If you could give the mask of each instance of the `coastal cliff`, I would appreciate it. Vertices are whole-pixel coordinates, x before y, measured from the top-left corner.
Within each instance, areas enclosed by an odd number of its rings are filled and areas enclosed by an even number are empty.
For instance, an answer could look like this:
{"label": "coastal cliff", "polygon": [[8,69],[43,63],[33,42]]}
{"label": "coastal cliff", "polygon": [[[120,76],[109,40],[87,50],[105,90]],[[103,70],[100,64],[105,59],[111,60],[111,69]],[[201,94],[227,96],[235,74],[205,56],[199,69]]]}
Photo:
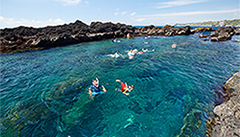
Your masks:
{"label": "coastal cliff", "polygon": [[208,127],[207,136],[218,137],[239,137],[240,135],[240,71],[236,73],[224,84],[223,89],[223,93],[227,101],[226,101],[219,105],[215,107],[213,111],[215,115],[213,118],[209,119],[206,123],[207,127]]}
{"label": "coastal cliff", "polygon": [[[21,26],[16,28],[6,28],[0,30],[0,40],[1,46],[0,51],[1,53],[18,52],[27,51],[32,50],[45,49],[53,47],[64,46],[83,42],[96,41],[100,40],[118,38],[127,37],[127,35],[133,36],[146,36],[157,35],[164,36],[187,35],[194,34],[195,32],[208,31],[215,31],[212,29],[201,29],[195,30],[188,26],[176,28],[174,26],[168,25],[161,27],[156,27],[152,25],[140,28],[132,27],[134,26],[119,23],[115,24],[110,22],[105,23],[99,22],[93,22],[89,25],[88,25],[78,20],[73,23],[56,26],[49,26],[42,28],[25,27]],[[221,41],[230,40],[233,35],[240,35],[240,30],[233,27],[229,27],[227,28],[221,28],[217,30],[209,36],[204,36],[200,35],[200,38],[213,37],[211,41],[217,42]]]}

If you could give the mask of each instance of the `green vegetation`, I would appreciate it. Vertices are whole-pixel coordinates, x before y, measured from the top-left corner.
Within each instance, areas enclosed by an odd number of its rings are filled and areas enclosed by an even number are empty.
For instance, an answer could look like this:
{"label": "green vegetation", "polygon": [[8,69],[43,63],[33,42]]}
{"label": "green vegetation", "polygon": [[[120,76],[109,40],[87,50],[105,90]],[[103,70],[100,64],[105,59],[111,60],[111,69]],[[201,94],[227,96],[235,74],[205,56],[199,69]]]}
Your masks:
{"label": "green vegetation", "polygon": [[229,20],[215,21],[200,22],[194,23],[184,23],[182,24],[178,23],[174,25],[176,26],[184,26],[188,25],[193,26],[217,26],[221,24],[222,25],[227,25],[240,26],[240,19],[235,19],[233,20]]}

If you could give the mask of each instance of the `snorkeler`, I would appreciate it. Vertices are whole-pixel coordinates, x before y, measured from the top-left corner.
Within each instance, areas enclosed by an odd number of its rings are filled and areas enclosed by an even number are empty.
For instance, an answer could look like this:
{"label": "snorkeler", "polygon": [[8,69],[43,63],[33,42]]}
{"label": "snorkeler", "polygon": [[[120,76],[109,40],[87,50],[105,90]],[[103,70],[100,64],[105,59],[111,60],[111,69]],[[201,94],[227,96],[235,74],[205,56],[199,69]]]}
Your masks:
{"label": "snorkeler", "polygon": [[138,52],[138,54],[140,54],[144,53],[148,51],[148,49],[144,49],[146,50],[142,49],[142,51]]}
{"label": "snorkeler", "polygon": [[134,88],[134,86],[132,85],[127,85],[126,81],[124,84],[122,81],[121,81],[117,79],[116,82],[122,83],[121,84],[122,88],[121,86],[121,92],[126,95],[128,95],[130,94],[126,92],[131,92]]}
{"label": "snorkeler", "polygon": [[117,50],[115,54],[114,55],[115,58],[119,58],[122,54],[120,54],[118,50]]}
{"label": "snorkeler", "polygon": [[127,35],[127,38],[130,38],[131,37],[129,32]]}
{"label": "snorkeler", "polygon": [[130,46],[133,47],[133,43],[131,43]]}
{"label": "snorkeler", "polygon": [[135,54],[133,51],[133,49],[131,49],[128,53],[129,59],[133,59],[133,58]]}
{"label": "snorkeler", "polygon": [[117,42],[117,38],[115,38],[111,40],[113,41],[111,42],[116,43]]}
{"label": "snorkeler", "polygon": [[[107,91],[103,85],[99,85],[99,81],[97,77],[96,80],[95,78],[92,82],[93,86],[92,84],[89,88],[89,94],[91,98],[95,96],[96,95],[107,93],[105,92]],[[101,91],[100,87],[101,87],[103,91]]]}
{"label": "snorkeler", "polygon": [[137,48],[136,50],[135,48],[133,51],[134,54],[137,54],[138,52]]}

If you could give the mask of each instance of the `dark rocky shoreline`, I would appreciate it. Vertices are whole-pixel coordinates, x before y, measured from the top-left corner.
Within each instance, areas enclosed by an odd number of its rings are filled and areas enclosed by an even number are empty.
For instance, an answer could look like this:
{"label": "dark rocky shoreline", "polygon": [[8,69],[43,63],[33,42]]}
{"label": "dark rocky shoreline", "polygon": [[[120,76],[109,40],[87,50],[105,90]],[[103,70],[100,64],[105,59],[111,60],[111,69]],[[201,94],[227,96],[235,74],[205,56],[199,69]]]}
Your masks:
{"label": "dark rocky shoreline", "polygon": [[226,82],[223,86],[223,93],[222,93],[225,100],[222,104],[216,106],[213,111],[215,115],[215,116],[207,120],[206,124],[208,129],[207,132],[207,136],[218,137],[239,137],[240,135],[240,71],[236,73],[228,80]]}
{"label": "dark rocky shoreline", "polygon": [[[119,38],[126,37],[128,33],[131,37],[140,36],[159,35],[162,36],[187,35],[196,33],[194,32],[210,31],[214,31],[214,29],[208,28],[203,28],[193,29],[189,26],[179,28],[175,28],[174,26],[167,25],[163,27],[156,27],[152,25],[141,28],[137,28],[130,25],[122,24],[120,23],[114,24],[110,22],[105,23],[99,22],[93,22],[89,25],[88,25],[78,20],[74,23],[67,24],[55,26],[49,26],[41,28],[25,27],[21,26],[16,28],[6,28],[0,30],[0,39],[1,45],[0,52],[3,53],[16,52],[27,51],[32,50],[45,49],[53,47],[63,46],[85,42],[102,40],[107,39]],[[215,42],[222,41],[230,40],[233,35],[240,35],[240,30],[233,27],[227,27],[225,28],[218,28],[215,32],[210,35],[205,36],[200,34],[199,38],[206,38],[204,39],[212,37],[211,40]]]}

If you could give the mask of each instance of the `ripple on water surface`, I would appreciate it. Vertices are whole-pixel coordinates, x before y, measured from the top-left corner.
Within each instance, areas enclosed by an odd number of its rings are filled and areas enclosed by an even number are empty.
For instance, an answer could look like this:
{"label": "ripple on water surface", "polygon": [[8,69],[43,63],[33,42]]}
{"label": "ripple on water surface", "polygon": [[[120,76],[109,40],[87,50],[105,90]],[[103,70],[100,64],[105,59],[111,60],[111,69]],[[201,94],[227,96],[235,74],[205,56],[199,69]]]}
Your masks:
{"label": "ripple on water surface", "polygon": [[[121,39],[121,43],[113,43],[109,40],[97,42],[91,42],[39,51],[6,55],[1,56],[1,124],[2,136],[106,136],[160,136],[164,137],[175,136],[205,136],[205,121],[211,114],[214,101],[213,90],[220,85],[235,72],[239,71],[239,44],[230,41],[218,43],[203,42],[195,35],[189,36],[163,37],[154,37],[147,39],[143,37],[137,37],[133,39]],[[91,84],[91,80],[97,76],[100,80],[100,84],[104,85],[108,90],[106,94],[89,99],[87,92],[88,88]],[[129,96],[126,96],[116,90],[121,88],[119,84],[114,81],[119,79],[130,84],[134,85],[134,89]],[[134,43],[133,47],[138,49],[147,48],[151,51],[140,55],[136,55],[133,60],[128,59],[127,52],[130,48],[130,43]],[[123,56],[118,59],[112,58],[110,55],[114,54],[118,49]],[[171,44],[176,44],[177,48],[172,48]]]}

